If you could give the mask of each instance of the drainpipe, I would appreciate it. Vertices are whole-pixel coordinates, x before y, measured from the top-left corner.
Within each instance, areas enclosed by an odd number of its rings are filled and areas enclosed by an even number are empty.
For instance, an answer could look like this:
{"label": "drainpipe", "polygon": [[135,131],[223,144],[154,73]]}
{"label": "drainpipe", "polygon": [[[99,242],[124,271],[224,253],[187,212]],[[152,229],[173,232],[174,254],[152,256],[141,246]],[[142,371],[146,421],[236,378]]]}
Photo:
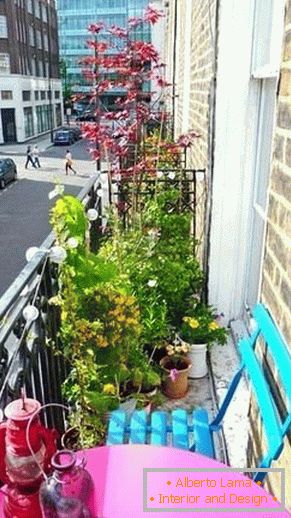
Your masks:
{"label": "drainpipe", "polygon": [[[220,1],[216,0],[215,9],[215,18],[214,33],[210,30],[213,48],[213,78],[211,84],[209,96],[209,101],[210,111],[208,131],[208,149],[210,150],[208,164],[208,194],[206,202],[205,219],[205,243],[203,253],[203,269],[205,273],[205,302],[208,302],[208,296],[209,268],[210,246],[210,235],[212,216],[213,192],[214,155],[215,137],[216,109],[217,70],[218,48],[219,11],[220,5]],[[207,0],[209,12],[209,23],[211,28],[210,0]]]}
{"label": "drainpipe", "polygon": [[172,81],[172,134],[172,138],[174,141],[175,135],[175,107],[176,91],[176,87],[175,83],[176,79],[176,61],[177,39],[177,0],[174,0],[174,23],[173,44],[173,60]]}

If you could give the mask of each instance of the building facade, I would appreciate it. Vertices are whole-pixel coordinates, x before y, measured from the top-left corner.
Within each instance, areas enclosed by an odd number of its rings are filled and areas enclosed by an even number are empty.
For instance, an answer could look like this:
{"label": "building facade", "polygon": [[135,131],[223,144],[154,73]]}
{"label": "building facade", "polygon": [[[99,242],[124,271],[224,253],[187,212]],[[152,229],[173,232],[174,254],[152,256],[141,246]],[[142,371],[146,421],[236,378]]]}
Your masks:
{"label": "building facade", "polygon": [[[82,70],[84,68],[80,62],[84,57],[92,55],[93,50],[88,48],[86,43],[92,36],[87,29],[90,23],[102,22],[108,27],[115,25],[125,28],[128,17],[140,16],[149,2],[146,0],[58,0],[57,10],[58,14],[58,18],[60,49],[60,54],[61,58],[64,63],[66,72],[65,82],[67,87],[75,94],[80,93],[84,95],[84,101],[76,105],[77,110],[87,105],[86,93],[91,91],[92,87],[84,77]],[[106,108],[113,107],[115,98],[122,94],[122,90],[114,89],[114,92],[105,92],[101,99]],[[135,37],[144,41],[151,41],[151,33],[148,24],[138,31]],[[114,41],[114,37],[105,31],[101,31],[98,36],[98,40],[115,44],[116,42],[120,47],[120,40]],[[150,92],[150,85],[145,86]],[[156,37],[160,40],[160,32]],[[160,0],[157,4],[162,4]]]}
{"label": "building facade", "polygon": [[62,123],[62,99],[61,82],[59,78],[59,56],[56,8],[54,0],[0,0],[0,7],[0,143],[15,142],[23,142],[30,138],[41,134],[58,126]]}
{"label": "building facade", "polygon": [[[290,167],[291,145],[291,97],[290,70],[291,0],[175,0],[165,3],[167,14],[167,47],[168,80],[174,83],[172,102],[175,135],[194,129],[200,133],[188,156],[189,166],[206,169],[206,176],[200,187],[207,197],[206,210],[199,219],[202,252],[207,270],[209,302],[225,314],[225,323],[247,332],[249,325],[249,310],[258,300],[265,303],[287,343],[291,344],[291,322],[290,318],[291,300],[291,172]],[[263,429],[258,419],[254,398],[250,398],[249,411],[250,423],[246,465],[255,466],[264,444]],[[290,487],[290,438],[286,438],[284,451],[275,465],[286,469],[286,487]],[[280,478],[274,474],[268,478],[269,489],[280,499]],[[262,362],[271,371],[266,344],[262,344]],[[276,372],[273,381],[273,395],[277,397],[281,374]],[[287,495],[287,506],[291,509],[291,499]]]}

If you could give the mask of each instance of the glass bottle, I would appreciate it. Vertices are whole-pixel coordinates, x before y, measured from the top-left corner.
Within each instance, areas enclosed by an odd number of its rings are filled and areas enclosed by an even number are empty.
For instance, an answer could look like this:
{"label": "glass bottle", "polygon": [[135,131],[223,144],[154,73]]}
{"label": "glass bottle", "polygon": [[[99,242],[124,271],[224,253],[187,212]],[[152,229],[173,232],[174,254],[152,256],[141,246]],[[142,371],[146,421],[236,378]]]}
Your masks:
{"label": "glass bottle", "polygon": [[44,518],[91,518],[91,514],[88,509],[87,504],[93,485],[92,479],[89,473],[84,466],[84,462],[78,462],[76,454],[69,450],[61,450],[54,455],[51,461],[51,464],[54,470],[51,476],[43,482],[40,488],[40,502]]}

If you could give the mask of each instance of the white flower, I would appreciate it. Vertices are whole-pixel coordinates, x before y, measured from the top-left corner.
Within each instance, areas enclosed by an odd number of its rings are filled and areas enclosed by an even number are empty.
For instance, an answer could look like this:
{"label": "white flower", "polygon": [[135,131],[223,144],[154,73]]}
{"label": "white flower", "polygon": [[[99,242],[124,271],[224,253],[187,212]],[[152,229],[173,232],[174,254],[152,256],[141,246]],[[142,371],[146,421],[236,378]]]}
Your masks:
{"label": "white flower", "polygon": [[157,171],[157,178],[162,178],[164,174],[164,172],[162,171]]}
{"label": "white flower", "polygon": [[103,196],[103,192],[102,188],[101,188],[97,190],[97,196],[101,198]]}
{"label": "white flower", "polygon": [[40,251],[41,250],[37,247],[31,247],[26,250],[25,255],[27,262],[28,262],[33,258],[36,253]]}
{"label": "white flower", "polygon": [[64,192],[64,185],[60,185],[60,184],[55,186],[54,190],[49,192],[48,197],[50,199],[52,199],[59,195],[61,196]]}
{"label": "white flower", "polygon": [[67,244],[69,248],[74,249],[78,247],[78,240],[76,238],[72,237],[68,239]]}
{"label": "white flower", "polygon": [[63,262],[66,258],[67,254],[65,249],[62,247],[57,245],[55,246],[54,246],[50,249],[49,256],[52,262],[59,264]]}
{"label": "white flower", "polygon": [[39,313],[39,311],[35,306],[31,305],[27,306],[26,306],[23,311],[23,316],[26,321],[27,322],[31,322],[35,321],[38,317]]}
{"label": "white flower", "polygon": [[161,234],[160,230],[156,228],[153,228],[148,231],[149,238],[150,237],[152,239],[157,239],[160,235]]}
{"label": "white flower", "polygon": [[170,173],[169,171],[168,177],[169,179],[174,180],[176,175],[175,172],[171,171]]}
{"label": "white flower", "polygon": [[148,281],[147,285],[150,287],[155,287],[157,284],[157,280],[153,279],[152,279]]}
{"label": "white flower", "polygon": [[93,221],[97,219],[98,215],[98,214],[97,210],[92,208],[87,211],[87,219],[88,217],[89,221]]}

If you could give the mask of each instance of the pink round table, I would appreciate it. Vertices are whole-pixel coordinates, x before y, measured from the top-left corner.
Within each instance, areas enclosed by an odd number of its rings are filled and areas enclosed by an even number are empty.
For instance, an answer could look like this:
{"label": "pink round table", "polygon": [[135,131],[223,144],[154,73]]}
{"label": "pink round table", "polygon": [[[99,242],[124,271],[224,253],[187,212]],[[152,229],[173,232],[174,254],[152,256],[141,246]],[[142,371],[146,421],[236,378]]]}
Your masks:
{"label": "pink round table", "polygon": [[[207,457],[187,451],[168,447],[158,447],[146,445],[119,445],[121,446],[102,447],[86,450],[87,468],[94,479],[94,492],[91,496],[90,507],[94,518],[122,518],[157,517],[157,512],[162,512],[164,517],[192,516],[218,518],[224,517],[233,518],[238,515],[244,518],[261,516],[265,518],[290,518],[290,514],[286,511],[280,511],[280,504],[268,493],[261,487],[237,472],[228,472],[206,471],[228,468],[225,465]],[[187,493],[193,499],[197,498],[201,500],[205,494],[214,495],[227,493],[227,504],[219,504],[221,509],[228,506],[229,510],[215,512],[214,508],[218,509],[219,505],[212,505],[202,511],[198,510],[199,506],[195,503],[185,504],[169,503],[168,499],[170,494],[179,499],[182,494],[185,501]],[[257,501],[263,501],[262,505],[256,508],[256,512],[249,511],[250,505],[240,508],[239,512],[235,512],[236,505],[230,506],[228,499],[230,492],[234,495],[247,495]],[[218,482],[222,478],[224,486],[226,482],[232,484],[247,484],[251,487],[237,489],[229,488],[218,488]],[[217,488],[208,487],[198,488],[191,487],[191,479],[197,479],[193,482],[206,486],[206,480],[217,480]],[[187,487],[177,487],[177,480],[182,480],[184,485],[187,474]],[[176,470],[176,471],[149,471],[153,469]],[[179,509],[188,505],[188,511],[180,511]],[[145,511],[145,507],[159,510]],[[3,518],[3,510],[1,510],[0,517]],[[144,467],[149,470],[144,474]],[[201,471],[186,471],[193,469]],[[184,472],[177,471],[184,468]],[[161,497],[164,501],[160,504]]]}
{"label": "pink round table", "polygon": [[[227,466],[210,458],[191,452],[174,448],[143,445],[123,445],[117,446],[95,448],[87,451],[87,468],[93,476],[95,488],[94,501],[91,507],[94,518],[122,518],[157,517],[157,511],[143,511],[144,501],[144,468],[166,468],[170,469],[193,468],[200,468],[206,471],[203,473],[204,478],[225,475],[221,473],[206,472],[207,469],[227,468]],[[231,511],[225,511],[215,512],[209,509],[201,512],[194,510],[197,505],[187,512],[161,511],[163,517],[178,516],[189,517],[190,516],[218,518],[223,517],[233,518],[238,515],[244,518],[261,516],[265,518],[290,518],[290,514],[286,511],[279,511],[280,504],[274,501],[272,496],[256,483],[251,482],[251,487],[240,489],[240,495],[244,491],[251,496],[268,498],[268,504],[260,507],[272,508],[272,511],[248,512],[249,505],[239,512]],[[155,507],[158,500],[158,494],[162,487],[165,492],[175,492],[174,483],[170,489],[165,480],[170,479],[175,482],[178,476],[184,477],[185,473],[148,473],[147,502],[147,507]],[[236,472],[227,472],[227,479],[249,481],[246,477]],[[197,477],[198,473],[189,473],[192,478]],[[151,475],[159,478],[150,480]],[[226,489],[235,493],[238,490]],[[152,503],[149,498],[155,498]],[[212,505],[213,510],[218,506]],[[160,478],[164,476],[164,481]],[[185,493],[185,488],[181,491]]]}

